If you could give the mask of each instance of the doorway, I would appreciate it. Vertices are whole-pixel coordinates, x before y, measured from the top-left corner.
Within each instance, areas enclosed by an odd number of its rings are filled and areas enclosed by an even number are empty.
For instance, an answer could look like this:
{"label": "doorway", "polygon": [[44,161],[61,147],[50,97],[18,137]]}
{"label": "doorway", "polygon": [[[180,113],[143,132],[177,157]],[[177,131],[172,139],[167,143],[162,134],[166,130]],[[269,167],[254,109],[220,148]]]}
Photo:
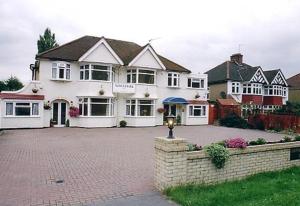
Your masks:
{"label": "doorway", "polygon": [[67,105],[65,101],[54,101],[53,104],[53,112],[52,117],[54,126],[59,127],[64,127],[66,123],[66,113]]}

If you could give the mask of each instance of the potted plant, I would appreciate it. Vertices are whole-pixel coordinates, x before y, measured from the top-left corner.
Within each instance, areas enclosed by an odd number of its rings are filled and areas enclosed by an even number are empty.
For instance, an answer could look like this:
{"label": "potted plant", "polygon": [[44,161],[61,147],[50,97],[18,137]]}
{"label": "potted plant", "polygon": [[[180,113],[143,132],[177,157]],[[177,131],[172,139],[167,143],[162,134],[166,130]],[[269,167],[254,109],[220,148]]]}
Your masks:
{"label": "potted plant", "polygon": [[52,119],[50,119],[50,127],[53,127],[56,123],[57,122]]}
{"label": "potted plant", "polygon": [[126,127],[127,126],[127,122],[125,120],[121,120],[120,123],[120,127]]}
{"label": "potted plant", "polygon": [[157,111],[159,113],[165,113],[166,111],[166,109],[162,108],[158,108]]}
{"label": "potted plant", "polygon": [[66,121],[66,127],[70,127],[70,120],[68,118]]}
{"label": "potted plant", "polygon": [[102,88],[99,92],[100,95],[104,95],[104,93],[105,93],[103,89]]}
{"label": "potted plant", "polygon": [[76,106],[71,106],[69,109],[69,113],[70,117],[74,117],[74,118],[78,117],[80,113],[79,108],[75,107]]}
{"label": "potted plant", "polygon": [[38,88],[32,88],[32,92],[35,93],[37,93],[38,92]]}
{"label": "potted plant", "polygon": [[51,110],[51,106],[49,101],[47,102],[45,102],[44,105],[44,109],[47,110]]}
{"label": "potted plant", "polygon": [[144,94],[146,98],[147,98],[151,95],[147,92]]}
{"label": "potted plant", "polygon": [[195,96],[195,99],[198,99],[200,96],[198,92]]}

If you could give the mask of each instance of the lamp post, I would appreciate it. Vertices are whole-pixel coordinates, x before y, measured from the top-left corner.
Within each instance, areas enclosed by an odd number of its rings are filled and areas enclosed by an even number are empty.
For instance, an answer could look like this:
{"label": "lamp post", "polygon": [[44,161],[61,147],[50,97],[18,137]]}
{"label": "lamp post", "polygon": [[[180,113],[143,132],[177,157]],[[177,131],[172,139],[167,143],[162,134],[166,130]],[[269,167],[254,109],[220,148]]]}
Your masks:
{"label": "lamp post", "polygon": [[174,115],[171,115],[167,116],[167,125],[169,129],[169,134],[167,138],[170,139],[171,139],[175,138],[173,134],[173,130],[175,121],[175,117]]}

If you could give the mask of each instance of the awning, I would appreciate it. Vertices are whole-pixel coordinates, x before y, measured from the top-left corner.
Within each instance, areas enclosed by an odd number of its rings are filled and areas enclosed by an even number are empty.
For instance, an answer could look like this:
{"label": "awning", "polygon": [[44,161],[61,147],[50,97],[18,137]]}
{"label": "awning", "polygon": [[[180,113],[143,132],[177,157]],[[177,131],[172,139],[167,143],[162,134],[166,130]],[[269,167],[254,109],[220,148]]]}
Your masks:
{"label": "awning", "polygon": [[0,99],[10,99],[27,100],[44,100],[44,95],[29,95],[25,94],[9,93],[0,93]]}
{"label": "awning", "polygon": [[185,98],[177,97],[170,97],[166,98],[163,102],[163,104],[188,104],[187,100],[183,99]]}

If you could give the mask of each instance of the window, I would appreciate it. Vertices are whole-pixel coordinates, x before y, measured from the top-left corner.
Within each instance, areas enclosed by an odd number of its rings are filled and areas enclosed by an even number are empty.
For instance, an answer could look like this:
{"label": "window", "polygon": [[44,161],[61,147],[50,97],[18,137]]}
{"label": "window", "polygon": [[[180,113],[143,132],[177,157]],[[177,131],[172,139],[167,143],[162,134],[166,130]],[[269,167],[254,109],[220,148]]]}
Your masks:
{"label": "window", "polygon": [[52,63],[52,79],[59,80],[70,80],[70,64],[62,63]]}
{"label": "window", "polygon": [[188,88],[204,88],[204,79],[196,78],[188,78]]}
{"label": "window", "polygon": [[287,97],[287,87],[283,87],[283,97]]}
{"label": "window", "polygon": [[269,96],[281,96],[286,97],[287,95],[287,89],[288,88],[284,87],[278,85],[275,85],[271,86],[265,86],[264,89],[264,95]]}
{"label": "window", "polygon": [[39,114],[39,103],[23,102],[7,102],[6,105],[6,115],[9,116],[38,116]]}
{"label": "window", "polygon": [[243,84],[243,94],[248,94],[261,95],[262,93],[262,84],[256,83],[252,83],[248,84]]}
{"label": "window", "polygon": [[150,84],[155,84],[155,75],[156,77],[155,71],[142,69],[130,69],[132,70],[127,70],[127,83],[133,83]]}
{"label": "window", "polygon": [[127,100],[126,103],[126,116],[154,116],[154,109],[155,103],[154,105],[154,100]]}
{"label": "window", "polygon": [[189,105],[189,116],[196,117],[202,117],[206,116],[206,106],[191,105],[190,107]]}
{"label": "window", "polygon": [[80,68],[80,80],[94,80],[107,81],[111,81],[112,79],[112,70],[111,66],[91,64],[86,64],[88,65],[81,65]]}
{"label": "window", "polygon": [[239,94],[240,92],[240,83],[238,82],[232,82],[232,93],[235,94]]}
{"label": "window", "polygon": [[179,74],[177,73],[172,72],[168,73],[168,86],[171,87],[178,87],[179,85]]}
{"label": "window", "polygon": [[94,98],[82,98],[84,99],[79,99],[79,107],[80,115],[83,116],[112,116],[113,114],[113,104],[112,99]]}

